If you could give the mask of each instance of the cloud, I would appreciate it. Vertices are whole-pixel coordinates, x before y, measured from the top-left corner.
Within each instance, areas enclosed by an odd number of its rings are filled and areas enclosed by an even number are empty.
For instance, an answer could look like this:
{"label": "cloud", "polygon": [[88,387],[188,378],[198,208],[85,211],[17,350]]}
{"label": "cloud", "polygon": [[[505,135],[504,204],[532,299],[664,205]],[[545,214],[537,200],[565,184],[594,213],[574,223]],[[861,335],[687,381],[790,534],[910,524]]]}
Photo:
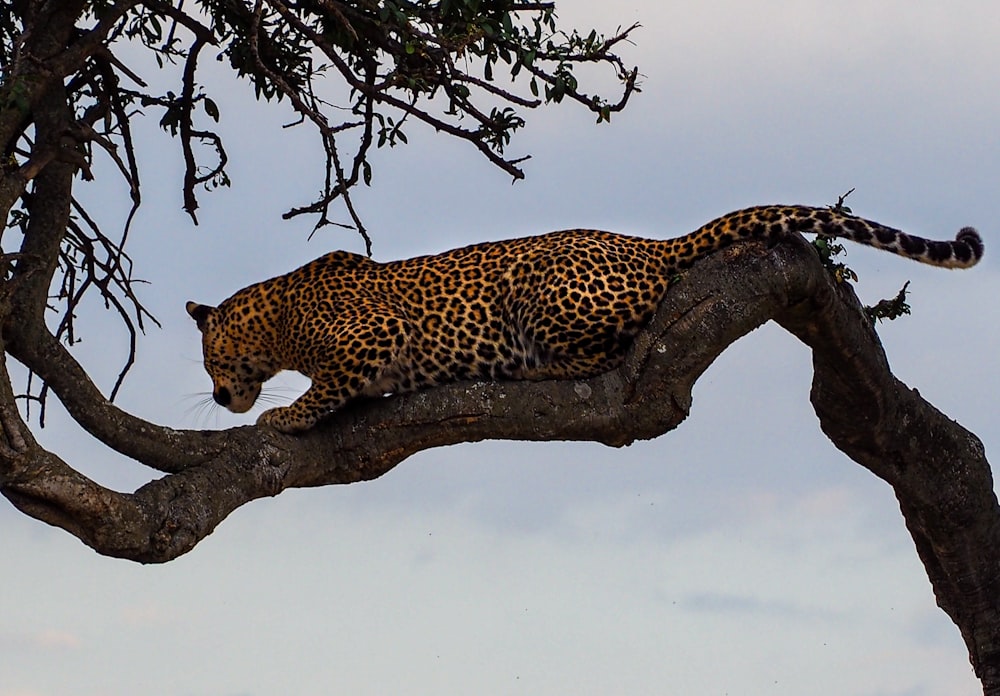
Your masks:
{"label": "cloud", "polygon": [[76,650],[81,646],[82,642],[79,636],[71,631],[60,629],[44,629],[38,631],[0,634],[0,650],[14,652],[48,652]]}
{"label": "cloud", "polygon": [[808,621],[820,620],[827,621],[834,617],[834,612],[814,607],[808,607],[789,601],[769,599],[751,595],[709,591],[690,594],[677,602],[681,609],[700,614],[718,614],[731,618],[748,615]]}
{"label": "cloud", "polygon": [[127,625],[134,627],[162,626],[171,622],[169,615],[162,607],[154,603],[145,603],[147,604],[131,605],[122,609],[122,617]]}
{"label": "cloud", "polygon": [[45,650],[65,650],[78,648],[81,644],[81,639],[75,634],[65,630],[48,629],[32,635],[32,642],[37,648]]}

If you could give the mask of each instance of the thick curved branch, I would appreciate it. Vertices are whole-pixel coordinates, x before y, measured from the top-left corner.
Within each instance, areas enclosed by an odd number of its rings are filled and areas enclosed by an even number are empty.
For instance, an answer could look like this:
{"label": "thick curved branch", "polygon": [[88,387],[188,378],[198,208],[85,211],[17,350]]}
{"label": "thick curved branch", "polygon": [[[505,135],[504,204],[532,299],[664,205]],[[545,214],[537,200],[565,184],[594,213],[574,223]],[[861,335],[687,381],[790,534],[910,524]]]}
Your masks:
{"label": "thick curved branch", "polygon": [[[239,505],[285,488],[346,483],[377,478],[415,452],[438,446],[487,439],[553,440],[590,440],[617,446],[663,434],[684,421],[691,404],[691,388],[697,378],[731,342],[802,301],[816,283],[830,282],[811,248],[803,240],[766,251],[756,244],[740,244],[705,260],[669,291],[651,325],[639,337],[621,369],[584,381],[521,382],[460,384],[352,405],[301,437],[291,437],[256,428],[239,428],[210,435],[211,453],[204,448],[205,436],[199,433],[174,433],[178,451],[200,451],[206,460],[199,466],[184,466],[179,477],[208,477],[214,486],[186,485],[182,496],[175,495],[177,475],[151,483],[139,492],[149,504],[167,510],[173,505],[191,505],[188,499],[210,498],[216,506],[213,525],[199,526],[206,533]],[[10,345],[12,355],[28,363],[59,365],[59,370],[42,376],[90,431],[107,443],[111,430],[118,431],[117,414],[84,379],[85,375],[58,344],[48,340]],[[147,550],[144,560],[167,560],[191,547],[180,544],[165,550]],[[15,492],[23,499],[33,495],[33,484],[21,483]],[[233,490],[236,481],[243,494],[224,500],[219,489]],[[41,497],[56,502],[61,492],[45,487]],[[103,554],[124,555],[121,548],[98,548]],[[249,479],[268,483],[258,490],[244,483]],[[149,464],[137,445],[129,454]],[[185,538],[198,537],[193,529],[177,530]],[[122,495],[122,504],[134,505],[134,496]],[[150,536],[152,529],[136,530],[137,534]],[[101,425],[113,415],[110,426]]]}
{"label": "thick curved branch", "polygon": [[53,82],[40,98],[34,119],[37,147],[61,153],[35,176],[32,194],[32,210],[20,250],[20,256],[14,269],[14,277],[21,280],[11,300],[20,321],[36,326],[44,324],[44,311],[70,214],[73,180],[77,166],[62,155],[76,145],[66,134],[72,122],[72,112],[62,82]]}
{"label": "thick curved branch", "polygon": [[[35,444],[15,460],[7,459],[0,481],[4,494],[25,512],[70,531],[102,553],[146,562],[167,561],[189,550],[233,510],[255,498],[276,494],[285,488],[346,483],[377,478],[415,452],[437,446],[484,439],[591,440],[619,446],[641,438],[654,437],[676,427],[687,415],[693,381],[732,340],[752,330],[784,307],[783,298],[764,282],[775,274],[751,270],[735,277],[757,278],[753,292],[725,292],[722,280],[733,275],[724,259],[763,262],[757,246],[741,246],[708,261],[669,293],[656,319],[638,341],[623,369],[581,382],[457,384],[413,394],[366,402],[347,408],[301,438],[255,428],[241,428],[214,434],[174,433],[178,453],[200,450],[204,463],[150,483],[132,494],[115,493],[89,481]],[[87,428],[105,442],[131,427],[117,422],[124,416],[101,398],[59,344],[49,339],[10,347],[20,361],[59,366],[59,370],[42,376]],[[137,445],[131,455],[159,467],[166,452],[158,448],[140,457]]]}
{"label": "thick curved branch", "polygon": [[7,332],[7,353],[40,377],[51,391],[56,394],[73,419],[89,433],[113,449],[159,471],[170,473],[179,472],[208,461],[228,444],[219,433],[189,433],[160,426],[138,418],[118,408],[102,394],[86,372],[65,347],[47,330],[31,331],[29,326],[13,322]]}
{"label": "thick curved branch", "polygon": [[[1000,513],[981,443],[892,376],[876,334],[849,286],[834,282],[805,240],[794,239],[769,249],[758,243],[737,244],[701,262],[668,292],[650,326],[638,337],[623,367],[590,380],[459,384],[351,405],[299,438],[249,426],[211,434],[212,448],[203,450],[204,462],[151,482],[132,494],[114,493],[86,479],[34,443],[8,403],[0,403],[5,435],[0,451],[0,489],[21,510],[72,532],[101,553],[146,562],[165,562],[189,550],[240,505],[288,488],[348,483],[377,478],[417,451],[449,444],[493,439],[597,441],[616,446],[666,433],[684,420],[691,406],[693,383],[727,346],[770,319],[776,320],[813,349],[815,370],[812,399],[826,434],[848,455],[892,484],[940,604],[960,627],[987,694],[1000,694],[997,666],[1000,647]],[[193,450],[204,433],[175,433],[178,448]]]}
{"label": "thick curved branch", "polygon": [[909,531],[933,586],[938,604],[959,627],[970,651],[970,658],[987,694],[1000,694],[1000,563],[1000,516],[991,471],[982,442],[893,376],[880,343],[864,323],[850,321],[858,305],[853,293],[835,292],[841,288],[819,287],[807,304],[779,321],[813,349],[814,375],[811,398],[823,431],[840,450],[893,486]]}

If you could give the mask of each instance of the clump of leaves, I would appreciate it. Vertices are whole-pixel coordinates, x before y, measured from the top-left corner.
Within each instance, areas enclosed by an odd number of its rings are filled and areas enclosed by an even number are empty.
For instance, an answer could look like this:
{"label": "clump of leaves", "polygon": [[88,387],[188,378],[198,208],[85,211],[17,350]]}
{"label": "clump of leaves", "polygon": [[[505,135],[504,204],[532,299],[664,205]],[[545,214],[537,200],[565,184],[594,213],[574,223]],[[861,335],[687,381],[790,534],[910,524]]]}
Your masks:
{"label": "clump of leaves", "polygon": [[[834,276],[838,283],[858,280],[857,274],[845,264],[834,261],[835,257],[845,252],[845,248],[832,237],[822,235],[818,235],[813,244],[819,253],[822,263]],[[909,282],[908,280],[894,298],[881,300],[874,305],[865,307],[864,312],[872,323],[883,320],[893,320],[901,316],[910,314],[910,306],[906,301]],[[846,198],[856,189],[852,188],[844,194],[838,197],[837,203],[829,207],[836,212],[851,215],[852,211],[845,203]]]}
{"label": "clump of leaves", "polygon": [[[554,2],[518,2],[514,0],[259,0],[252,2],[198,0],[200,12],[173,10],[168,13],[182,35],[193,32],[194,39],[214,46],[219,60],[227,61],[239,77],[251,83],[259,99],[288,101],[302,120],[317,127],[327,159],[323,193],[311,203],[287,211],[285,218],[307,213],[318,216],[317,228],[329,224],[356,228],[371,246],[362,223],[351,202],[350,189],[360,183],[371,184],[370,147],[394,146],[408,142],[402,126],[421,123],[472,145],[492,163],[518,180],[524,176],[520,165],[528,156],[509,156],[511,137],[525,125],[528,110],[572,100],[594,113],[599,123],[609,121],[639,89],[637,68],[628,66],[615,52],[630,41],[637,24],[605,36],[594,30],[563,29],[557,21]],[[620,83],[612,98],[586,90],[579,69],[588,67],[609,69]],[[193,67],[196,45],[170,44],[171,57]],[[351,217],[351,224],[332,223],[328,215],[331,202],[340,199]],[[140,35],[151,49],[165,50],[160,31]],[[138,26],[147,28],[152,19],[144,14]],[[156,5],[151,17],[167,10],[165,5]]]}
{"label": "clump of leaves", "polygon": [[[838,283],[858,280],[857,274],[844,263],[835,261],[835,257],[846,252],[845,246],[836,241],[835,237],[823,235],[817,235],[812,244],[817,250],[824,266],[834,277]],[[829,207],[836,212],[849,215],[853,212],[845,203],[846,198],[853,192],[854,187],[845,193],[839,196],[837,203]]]}
{"label": "clump of leaves", "polygon": [[894,298],[881,300],[873,306],[868,306],[864,308],[865,313],[873,324],[877,321],[886,320],[893,320],[901,316],[911,314],[910,307],[906,300],[909,281],[907,281]]}
{"label": "clump of leaves", "polygon": [[822,235],[817,235],[812,244],[817,250],[824,266],[834,277],[838,283],[858,280],[858,275],[844,263],[836,261],[835,257],[845,252],[845,247],[833,237]]}

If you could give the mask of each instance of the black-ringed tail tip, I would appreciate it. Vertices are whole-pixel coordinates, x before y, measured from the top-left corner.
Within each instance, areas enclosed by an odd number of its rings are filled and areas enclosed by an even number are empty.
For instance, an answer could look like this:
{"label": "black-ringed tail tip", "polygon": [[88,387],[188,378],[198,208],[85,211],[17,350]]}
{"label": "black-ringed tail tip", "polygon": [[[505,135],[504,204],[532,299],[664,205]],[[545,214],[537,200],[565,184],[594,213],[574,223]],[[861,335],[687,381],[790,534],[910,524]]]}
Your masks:
{"label": "black-ringed tail tip", "polygon": [[971,266],[981,260],[984,252],[984,245],[981,236],[976,229],[970,226],[966,226],[961,229],[956,237],[956,242],[968,249],[969,259],[967,266]]}
{"label": "black-ringed tail tip", "polygon": [[983,241],[978,232],[972,227],[963,227],[957,234],[954,241],[935,241],[907,234],[892,228],[880,227],[874,232],[875,242],[866,242],[852,237],[850,238],[925,263],[947,268],[968,268],[978,263],[982,258],[984,251]]}
{"label": "black-ringed tail tip", "polygon": [[982,258],[984,247],[981,236],[973,227],[963,227],[952,241],[938,241],[906,233],[901,230],[830,208],[773,205],[749,208],[731,213],[708,223],[698,230],[672,241],[690,244],[696,251],[725,245],[737,239],[762,238],[775,243],[790,233],[818,234],[845,239],[884,250],[927,264],[949,268],[967,268],[973,266]]}

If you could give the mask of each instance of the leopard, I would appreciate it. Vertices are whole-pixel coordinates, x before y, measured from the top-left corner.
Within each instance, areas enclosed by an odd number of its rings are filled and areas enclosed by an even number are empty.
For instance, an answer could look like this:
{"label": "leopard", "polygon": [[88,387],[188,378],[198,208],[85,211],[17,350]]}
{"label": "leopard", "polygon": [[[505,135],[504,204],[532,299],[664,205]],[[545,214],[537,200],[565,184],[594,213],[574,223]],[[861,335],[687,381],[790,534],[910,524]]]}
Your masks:
{"label": "leopard", "polygon": [[936,241],[915,236],[833,207],[767,205],[741,209],[716,219],[681,237],[652,239],[597,230],[575,229],[471,245],[436,254],[382,263],[348,251],[332,251],[288,273],[243,288],[215,307],[190,301],[185,307],[201,332],[204,366],[212,381],[214,402],[235,413],[245,413],[255,404],[265,382],[280,371],[293,369],[311,379],[310,387],[289,405],[264,410],[255,422],[283,433],[302,433],[355,399],[405,393],[448,383],[481,380],[583,380],[619,367],[635,337],[649,322],[669,286],[701,258],[744,240],[759,239],[772,246],[791,236],[806,233],[850,240],[935,266],[967,269],[983,256],[983,240],[974,228],[964,226],[952,241]]}

